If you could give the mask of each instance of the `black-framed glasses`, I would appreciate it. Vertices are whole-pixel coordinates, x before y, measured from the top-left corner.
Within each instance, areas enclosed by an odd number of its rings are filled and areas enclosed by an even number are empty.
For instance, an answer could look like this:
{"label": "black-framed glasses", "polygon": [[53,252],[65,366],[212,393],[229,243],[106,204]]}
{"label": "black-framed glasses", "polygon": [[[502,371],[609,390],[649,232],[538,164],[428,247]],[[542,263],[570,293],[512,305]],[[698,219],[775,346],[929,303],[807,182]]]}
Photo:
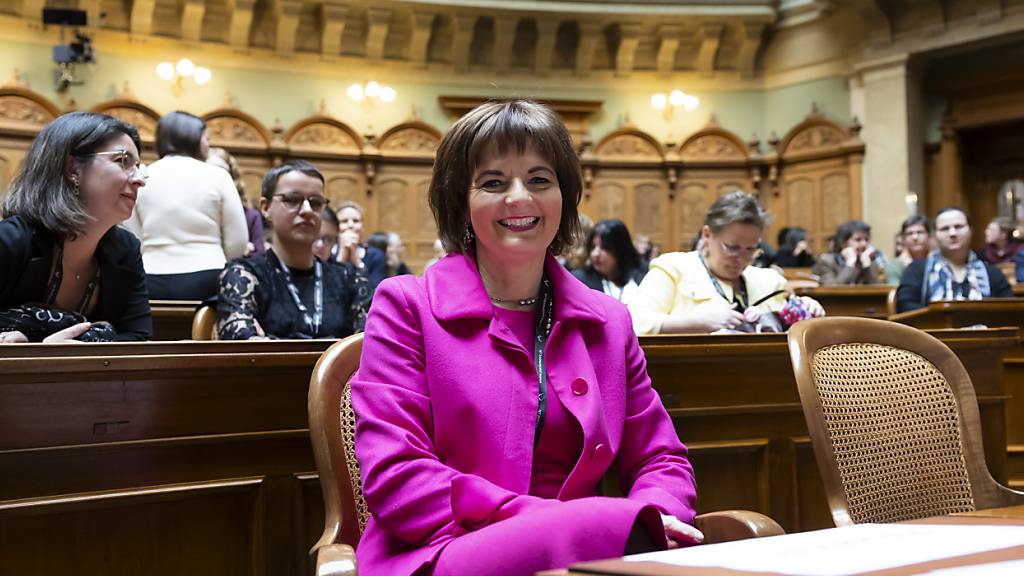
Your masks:
{"label": "black-framed glasses", "polygon": [[99,152],[84,155],[83,157],[105,156],[110,157],[112,162],[119,164],[126,174],[131,175],[134,170],[144,179],[148,179],[148,167],[139,160],[137,160],[128,152],[124,150],[117,150],[113,151]]}
{"label": "black-framed glasses", "polygon": [[722,241],[719,241],[722,251],[729,256],[735,257],[740,256],[753,259],[761,249],[758,245],[745,247],[740,245],[736,245],[728,244]]}
{"label": "black-framed glasses", "polygon": [[277,193],[272,196],[279,198],[284,206],[291,210],[299,210],[304,203],[308,202],[311,210],[315,212],[321,212],[329,203],[329,199],[320,195],[315,195],[307,197],[300,193]]}

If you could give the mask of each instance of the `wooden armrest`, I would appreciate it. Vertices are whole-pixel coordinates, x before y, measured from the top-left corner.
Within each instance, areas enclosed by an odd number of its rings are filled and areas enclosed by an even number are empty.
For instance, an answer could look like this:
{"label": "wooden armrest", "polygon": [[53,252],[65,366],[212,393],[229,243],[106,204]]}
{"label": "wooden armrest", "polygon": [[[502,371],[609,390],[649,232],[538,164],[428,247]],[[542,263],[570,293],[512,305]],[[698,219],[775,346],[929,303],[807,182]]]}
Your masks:
{"label": "wooden armrest", "polygon": [[702,531],[705,537],[704,543],[712,543],[732,541],[758,537],[781,535],[786,534],[781,526],[768,516],[756,512],[744,510],[727,510],[698,515],[695,519],[695,527]]}
{"label": "wooden armrest", "polygon": [[320,547],[316,552],[316,576],[357,576],[355,552],[351,546],[343,544],[331,544]]}

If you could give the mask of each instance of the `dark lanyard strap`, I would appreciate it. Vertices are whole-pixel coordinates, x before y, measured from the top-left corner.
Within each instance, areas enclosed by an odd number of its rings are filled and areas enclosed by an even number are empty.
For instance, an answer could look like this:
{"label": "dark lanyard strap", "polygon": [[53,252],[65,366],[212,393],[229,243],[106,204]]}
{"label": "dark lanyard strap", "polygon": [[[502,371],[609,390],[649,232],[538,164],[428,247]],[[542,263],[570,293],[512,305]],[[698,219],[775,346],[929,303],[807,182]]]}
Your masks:
{"label": "dark lanyard strap", "polygon": [[[46,301],[46,305],[52,305],[57,297],[63,278],[62,260],[63,254],[62,246],[58,245],[55,248],[55,263],[53,275],[51,279],[50,286]],[[100,266],[97,265],[94,275],[87,285],[83,298],[76,312],[84,316],[88,305],[92,297],[94,291],[100,280]]]}
{"label": "dark lanyard strap", "polygon": [[535,430],[534,447],[538,445],[546,417],[547,401],[547,378],[545,362],[545,349],[552,327],[553,296],[550,281],[545,277],[542,281],[539,307],[536,314],[534,357],[538,380],[538,406]]}
{"label": "dark lanyard strap", "polygon": [[314,311],[311,319],[307,308],[301,301],[298,289],[292,280],[292,276],[286,265],[275,255],[286,284],[295,305],[303,317],[305,327],[311,330],[311,337],[315,339],[319,332],[323,315],[323,294],[322,265],[319,259],[314,259]]}
{"label": "dark lanyard strap", "polygon": [[711,271],[703,255],[698,253],[699,257],[707,272],[712,284],[721,297],[726,300],[729,304],[738,303],[740,306],[740,311],[746,310],[749,306],[745,281],[741,274],[739,278],[739,289],[734,291],[734,297],[732,301],[727,297],[721,284],[715,275]]}

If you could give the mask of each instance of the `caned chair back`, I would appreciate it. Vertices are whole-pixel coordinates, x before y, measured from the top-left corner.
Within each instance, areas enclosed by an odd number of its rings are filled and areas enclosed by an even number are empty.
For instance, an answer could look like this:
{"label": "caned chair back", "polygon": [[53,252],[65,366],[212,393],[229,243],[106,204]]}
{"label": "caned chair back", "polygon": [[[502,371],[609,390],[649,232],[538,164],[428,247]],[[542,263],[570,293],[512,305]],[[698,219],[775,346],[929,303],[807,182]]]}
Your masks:
{"label": "caned chair back", "polygon": [[838,526],[868,522],[891,522],[1024,503],[1024,495],[995,483],[984,462],[979,411],[972,383],[960,360],[940,340],[912,327],[875,319],[836,317],[802,321],[791,328],[787,338],[805,417],[834,522]]}
{"label": "caned chair back", "polygon": [[323,546],[341,543],[356,547],[369,516],[362,489],[358,463],[354,450],[355,417],[351,404],[349,380],[358,368],[362,349],[363,336],[360,332],[334,344],[325,351],[315,366],[311,376],[308,398],[308,408],[310,432],[324,500],[325,530],[311,552],[315,552]]}
{"label": "caned chair back", "polygon": [[202,305],[196,311],[193,318],[191,332],[191,338],[194,340],[217,340],[216,327],[216,307],[209,305]]}

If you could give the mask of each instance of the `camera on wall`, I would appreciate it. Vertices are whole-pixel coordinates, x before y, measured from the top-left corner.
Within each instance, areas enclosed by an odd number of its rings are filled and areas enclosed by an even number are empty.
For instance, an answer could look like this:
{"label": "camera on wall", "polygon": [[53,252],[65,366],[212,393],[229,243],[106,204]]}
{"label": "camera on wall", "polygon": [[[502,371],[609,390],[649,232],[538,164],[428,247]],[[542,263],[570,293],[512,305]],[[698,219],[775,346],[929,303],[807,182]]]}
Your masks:
{"label": "camera on wall", "polygon": [[[43,24],[60,24],[60,43],[52,48],[52,59],[58,67],[55,74],[56,82],[56,90],[61,91],[65,90],[71,85],[79,85],[84,83],[84,79],[76,74],[76,65],[94,62],[94,56],[90,38],[77,30],[78,27],[87,25],[87,13],[83,10],[43,8],[42,13]],[[65,44],[65,29],[70,26],[74,28],[74,40]]]}

